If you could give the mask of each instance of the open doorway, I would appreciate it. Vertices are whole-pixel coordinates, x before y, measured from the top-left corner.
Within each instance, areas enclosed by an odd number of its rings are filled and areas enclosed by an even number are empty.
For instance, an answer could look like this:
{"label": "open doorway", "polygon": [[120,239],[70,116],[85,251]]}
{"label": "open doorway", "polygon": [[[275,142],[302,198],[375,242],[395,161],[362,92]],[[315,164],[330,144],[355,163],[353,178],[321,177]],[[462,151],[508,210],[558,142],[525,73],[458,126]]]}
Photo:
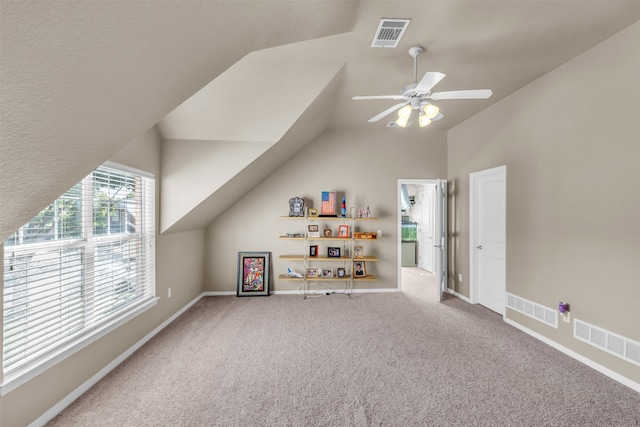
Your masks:
{"label": "open doorway", "polygon": [[446,288],[446,181],[429,179],[400,179],[398,183],[398,277],[399,288],[404,292],[417,296],[433,298],[437,301],[441,299],[441,294]]}

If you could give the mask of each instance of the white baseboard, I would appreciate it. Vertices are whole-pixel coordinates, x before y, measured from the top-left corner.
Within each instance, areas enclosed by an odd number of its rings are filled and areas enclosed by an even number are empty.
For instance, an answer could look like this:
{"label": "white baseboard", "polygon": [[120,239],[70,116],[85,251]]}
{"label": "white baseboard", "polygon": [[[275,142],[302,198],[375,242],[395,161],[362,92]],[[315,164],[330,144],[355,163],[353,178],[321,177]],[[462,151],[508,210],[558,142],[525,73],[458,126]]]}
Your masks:
{"label": "white baseboard", "polygon": [[56,416],[109,373],[156,335],[202,298],[205,294],[203,293],[190,302],[132,346],[80,386],[51,408],[44,413],[30,424],[29,427],[39,427],[44,425]]}
{"label": "white baseboard", "polygon": [[616,372],[597,363],[592,360],[587,358],[576,352],[567,348],[548,338],[536,332],[531,330],[516,322],[510,319],[505,317],[504,321],[510,325],[537,339],[576,360],[592,368],[610,378],[626,386],[639,393],[640,393],[640,383],[637,383],[628,378],[621,375]]}
{"label": "white baseboard", "polygon": [[459,293],[452,289],[448,288],[447,287],[446,292],[457,297],[470,304],[472,304],[470,299],[467,297]]}

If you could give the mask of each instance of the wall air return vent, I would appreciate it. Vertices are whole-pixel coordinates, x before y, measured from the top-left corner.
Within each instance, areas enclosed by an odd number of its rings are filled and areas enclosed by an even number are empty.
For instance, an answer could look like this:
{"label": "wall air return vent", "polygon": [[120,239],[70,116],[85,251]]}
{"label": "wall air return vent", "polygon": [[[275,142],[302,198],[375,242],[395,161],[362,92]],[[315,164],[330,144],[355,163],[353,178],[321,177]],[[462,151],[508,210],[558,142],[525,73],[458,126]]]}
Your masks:
{"label": "wall air return vent", "polygon": [[511,309],[516,311],[557,329],[558,327],[558,318],[557,311],[553,309],[512,294],[506,293],[507,299],[506,306]]}
{"label": "wall air return vent", "polygon": [[382,18],[376,31],[371,47],[387,47],[394,48],[396,47],[411,21],[410,19],[398,19]]}
{"label": "wall air return vent", "polygon": [[634,364],[640,366],[640,342],[635,341],[580,320],[574,319],[574,338],[580,340],[629,362]]}

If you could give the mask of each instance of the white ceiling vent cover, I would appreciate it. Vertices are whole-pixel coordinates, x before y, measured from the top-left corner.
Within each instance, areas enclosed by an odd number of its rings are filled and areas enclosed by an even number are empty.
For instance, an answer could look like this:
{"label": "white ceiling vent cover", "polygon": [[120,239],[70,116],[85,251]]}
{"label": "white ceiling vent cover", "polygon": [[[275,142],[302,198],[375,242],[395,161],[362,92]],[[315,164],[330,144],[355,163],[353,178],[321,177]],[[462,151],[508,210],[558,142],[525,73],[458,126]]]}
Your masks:
{"label": "white ceiling vent cover", "polygon": [[376,31],[371,47],[387,47],[394,48],[396,47],[411,21],[410,19],[398,19],[382,18]]}

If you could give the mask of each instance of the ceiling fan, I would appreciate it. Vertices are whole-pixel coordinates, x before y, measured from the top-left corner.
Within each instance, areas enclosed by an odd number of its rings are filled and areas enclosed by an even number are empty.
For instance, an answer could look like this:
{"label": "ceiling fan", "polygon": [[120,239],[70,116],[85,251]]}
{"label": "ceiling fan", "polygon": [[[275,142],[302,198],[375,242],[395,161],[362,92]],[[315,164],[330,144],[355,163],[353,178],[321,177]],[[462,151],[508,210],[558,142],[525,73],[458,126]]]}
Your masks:
{"label": "ceiling fan", "polygon": [[369,119],[368,122],[375,122],[399,109],[398,118],[395,123],[403,128],[411,124],[408,121],[413,110],[418,110],[420,127],[428,126],[433,121],[441,119],[443,115],[439,112],[439,108],[428,101],[459,99],[487,99],[492,95],[492,91],[487,89],[432,92],[433,87],[445,77],[444,73],[428,71],[418,83],[417,78],[417,57],[424,52],[424,48],[419,46],[409,48],[409,54],[414,60],[414,83],[405,86],[400,94],[396,95],[362,96],[354,96],[353,100],[388,99],[404,100],[397,104]]}

